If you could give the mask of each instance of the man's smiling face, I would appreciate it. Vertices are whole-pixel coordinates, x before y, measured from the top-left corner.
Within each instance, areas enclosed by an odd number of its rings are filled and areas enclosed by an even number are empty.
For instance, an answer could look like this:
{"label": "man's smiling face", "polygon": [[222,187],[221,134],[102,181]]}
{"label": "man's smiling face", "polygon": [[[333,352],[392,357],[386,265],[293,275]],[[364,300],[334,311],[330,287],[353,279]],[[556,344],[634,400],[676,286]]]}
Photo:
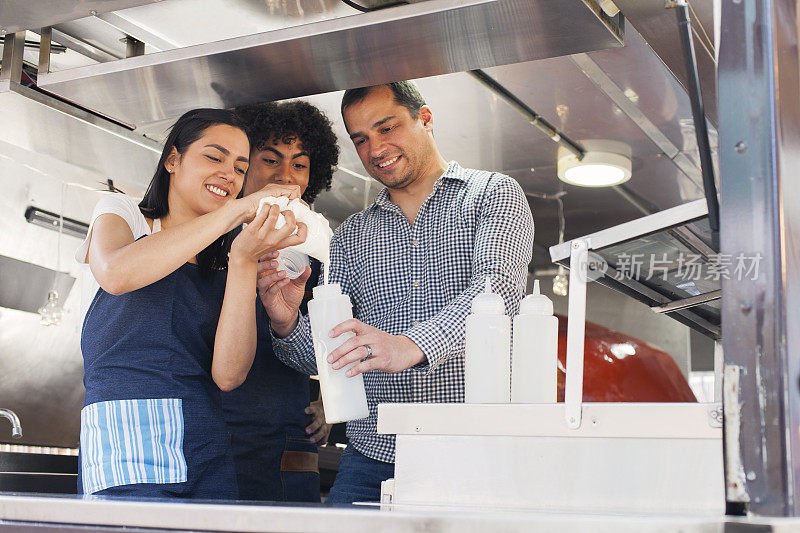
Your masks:
{"label": "man's smiling face", "polygon": [[372,177],[390,189],[403,189],[421,177],[435,156],[431,148],[430,133],[432,126],[430,110],[424,105],[416,118],[412,117],[409,109],[397,103],[390,88],[383,86],[372,90],[361,100],[347,107],[343,114],[346,127],[364,167]]}

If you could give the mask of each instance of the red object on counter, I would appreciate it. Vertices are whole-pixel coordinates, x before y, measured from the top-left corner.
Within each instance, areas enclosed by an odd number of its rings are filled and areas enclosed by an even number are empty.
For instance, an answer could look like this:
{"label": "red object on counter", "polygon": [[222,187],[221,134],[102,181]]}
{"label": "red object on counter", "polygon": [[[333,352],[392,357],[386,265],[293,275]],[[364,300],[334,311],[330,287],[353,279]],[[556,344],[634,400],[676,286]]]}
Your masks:
{"label": "red object on counter", "polygon": [[[585,335],[584,358],[583,402],[693,402],[697,401],[686,379],[670,355],[649,343],[587,321]],[[557,393],[559,402],[564,402],[567,332],[567,318],[556,314],[559,324]]]}

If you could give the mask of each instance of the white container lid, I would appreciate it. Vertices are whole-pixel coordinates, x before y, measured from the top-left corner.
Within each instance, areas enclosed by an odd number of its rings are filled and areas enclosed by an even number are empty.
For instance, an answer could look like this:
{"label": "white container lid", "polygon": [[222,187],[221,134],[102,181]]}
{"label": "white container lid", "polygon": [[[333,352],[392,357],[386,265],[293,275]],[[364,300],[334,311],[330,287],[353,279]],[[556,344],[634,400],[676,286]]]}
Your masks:
{"label": "white container lid", "polygon": [[488,315],[505,315],[505,303],[500,295],[492,292],[491,283],[491,277],[487,276],[484,292],[477,295],[473,300],[471,309],[473,314]]}
{"label": "white container lid", "polygon": [[341,289],[341,285],[337,283],[330,283],[326,284],[321,284],[313,288],[312,292],[313,294],[313,298],[330,298],[340,296],[342,295]]}
{"label": "white container lid", "polygon": [[535,280],[534,283],[533,292],[522,299],[519,312],[520,315],[553,315],[554,310],[553,303],[548,297],[540,293],[539,284],[539,280]]}

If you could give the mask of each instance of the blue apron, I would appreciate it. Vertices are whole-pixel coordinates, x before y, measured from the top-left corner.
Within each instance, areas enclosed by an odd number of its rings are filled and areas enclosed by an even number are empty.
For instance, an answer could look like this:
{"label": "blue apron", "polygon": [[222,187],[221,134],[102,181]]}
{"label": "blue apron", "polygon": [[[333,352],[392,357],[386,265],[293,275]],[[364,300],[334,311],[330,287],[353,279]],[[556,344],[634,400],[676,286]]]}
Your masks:
{"label": "blue apron", "polygon": [[150,285],[117,297],[99,289],[87,313],[82,330],[81,345],[84,360],[86,397],[81,416],[81,464],[78,493],[107,495],[217,499],[236,499],[238,494],[229,437],[222,413],[221,392],[210,376],[214,340],[225,290],[227,271],[218,271],[205,279],[196,265],[187,263],[166,277]]}
{"label": "blue apron", "polygon": [[[311,423],[311,417],[303,412],[309,404],[309,377],[290,368],[278,360],[273,353],[268,317],[259,299],[256,303],[256,315],[258,327],[258,343],[253,365],[244,383],[238,388],[223,394],[224,414],[231,436],[240,499],[291,502],[320,502],[320,483],[317,448],[309,439],[304,429]],[[314,287],[319,274],[319,262],[312,259],[312,274],[308,285]],[[301,312],[307,313],[304,300]]]}

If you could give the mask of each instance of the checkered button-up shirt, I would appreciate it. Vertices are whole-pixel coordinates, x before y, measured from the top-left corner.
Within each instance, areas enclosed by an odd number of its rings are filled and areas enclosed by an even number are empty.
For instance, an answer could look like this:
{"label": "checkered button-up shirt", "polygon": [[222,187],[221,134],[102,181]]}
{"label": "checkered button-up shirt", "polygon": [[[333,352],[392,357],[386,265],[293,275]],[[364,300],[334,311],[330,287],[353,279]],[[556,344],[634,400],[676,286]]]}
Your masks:
{"label": "checkered button-up shirt", "polygon": [[[531,211],[523,192],[516,181],[502,174],[463,168],[452,161],[421,207],[412,226],[384,189],[369,208],[349,217],[336,231],[331,244],[330,281],[341,284],[343,292],[349,295],[354,305],[354,317],[387,333],[405,335],[418,345],[426,357],[425,362],[401,373],[365,372],[364,379],[370,414],[367,418],[347,423],[347,435],[351,444],[364,455],[385,462],[394,462],[395,436],[377,434],[377,407],[379,403],[464,402],[464,327],[473,297],[484,290],[486,276],[491,276],[493,290],[503,296],[509,316],[515,314],[524,291],[528,265],[532,258],[534,226]],[[317,372],[309,319],[302,315],[296,329],[284,340],[273,336],[276,356],[289,366],[311,374]]]}

